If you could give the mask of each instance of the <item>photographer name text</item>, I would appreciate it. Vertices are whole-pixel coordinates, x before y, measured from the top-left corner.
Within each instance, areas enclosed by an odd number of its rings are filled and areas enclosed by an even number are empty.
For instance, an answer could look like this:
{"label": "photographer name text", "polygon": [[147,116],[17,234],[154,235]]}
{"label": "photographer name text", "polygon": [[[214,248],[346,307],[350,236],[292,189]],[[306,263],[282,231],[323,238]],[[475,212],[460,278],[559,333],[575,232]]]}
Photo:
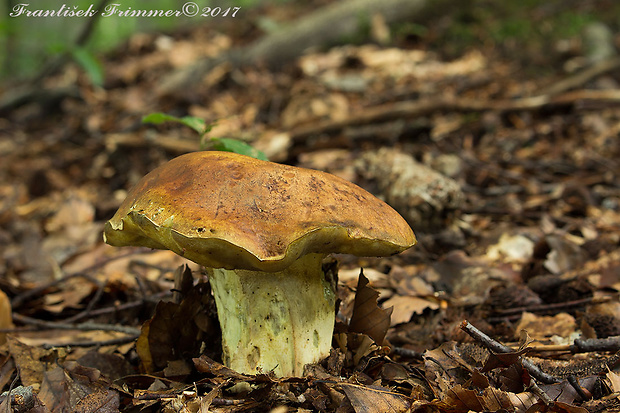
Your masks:
{"label": "photographer name text", "polygon": [[79,17],[92,17],[99,14],[103,17],[179,17],[183,16],[188,17],[235,17],[241,7],[230,7],[226,8],[216,7],[202,7],[193,1],[188,1],[179,9],[135,9],[131,7],[124,7],[119,3],[110,4],[100,11],[92,4],[87,8],[81,8],[77,6],[69,6],[65,4],[56,9],[31,9],[29,3],[20,3],[13,6],[12,10],[9,14],[10,17],[62,17],[66,18]]}

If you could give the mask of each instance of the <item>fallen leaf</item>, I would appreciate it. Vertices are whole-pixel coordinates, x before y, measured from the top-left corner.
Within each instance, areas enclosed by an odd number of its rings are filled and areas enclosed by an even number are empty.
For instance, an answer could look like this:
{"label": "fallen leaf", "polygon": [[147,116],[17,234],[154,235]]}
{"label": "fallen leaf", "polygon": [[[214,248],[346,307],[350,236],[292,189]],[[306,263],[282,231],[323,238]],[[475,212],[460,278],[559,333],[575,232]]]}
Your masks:
{"label": "fallen leaf", "polygon": [[40,347],[32,347],[27,345],[10,335],[7,336],[9,352],[12,357],[19,372],[20,379],[23,386],[32,386],[38,390],[46,369],[45,364],[39,360],[54,355],[54,350],[45,350]]}
{"label": "fallen leaf", "polygon": [[577,324],[574,317],[566,313],[560,313],[554,316],[538,316],[532,313],[524,312],[521,319],[515,328],[518,335],[521,330],[526,330],[529,335],[535,339],[542,339],[550,337],[554,335],[565,338],[576,332]]}
{"label": "fallen leaf", "polygon": [[376,290],[368,286],[368,280],[363,274],[363,270],[360,272],[353,310],[352,316],[349,325],[349,332],[354,332],[364,334],[369,336],[378,344],[382,344],[390,324],[390,319],[393,309],[382,309],[378,306],[377,301],[379,294]]}
{"label": "fallen leaf", "polygon": [[[180,304],[169,302],[162,302],[158,303],[153,317],[143,325],[141,334],[136,345],[136,349],[142,361],[145,371],[150,372],[161,369],[167,366],[168,362],[198,355],[204,337],[201,329],[205,323],[206,304],[210,297],[208,284],[203,283],[195,286]],[[209,325],[207,322],[207,330],[215,331],[216,323]],[[212,339],[218,334],[212,334],[208,339]]]}
{"label": "fallen leaf", "polygon": [[119,412],[120,402],[120,397],[118,392],[107,389],[100,389],[84,397],[77,403],[75,411],[77,413],[114,413]]}
{"label": "fallen leaf", "polygon": [[118,392],[108,389],[109,384],[101,376],[100,372],[96,369],[81,366],[76,362],[66,362],[63,367],[59,366],[49,371],[45,372],[39,393],[39,397],[45,406],[53,412],[74,412],[83,413],[98,412],[111,413],[118,412],[120,401]]}
{"label": "fallen leaf", "polygon": [[380,412],[391,413],[406,412],[409,408],[411,404],[402,394],[392,392],[387,389],[376,386],[363,386],[345,383],[339,385],[344,391],[353,408],[356,413],[373,413]]}
{"label": "fallen leaf", "polygon": [[[0,329],[9,329],[14,327],[12,321],[12,313],[10,301],[7,295],[0,289]],[[6,333],[0,333],[0,345],[6,343]]]}
{"label": "fallen leaf", "polygon": [[543,266],[552,273],[555,274],[562,274],[575,269],[582,267],[586,257],[584,252],[578,245],[567,238],[557,235],[550,235],[544,238],[550,249]]}
{"label": "fallen leaf", "polygon": [[391,315],[391,326],[409,322],[413,314],[422,314],[423,311],[428,308],[432,310],[435,310],[439,308],[439,303],[436,301],[420,297],[404,296],[394,296],[382,303],[384,306],[393,308],[393,312]]}
{"label": "fallen leaf", "polygon": [[620,375],[612,371],[608,371],[606,375],[607,378],[613,393],[617,393],[620,392]]}
{"label": "fallen leaf", "polygon": [[460,384],[448,390],[442,399],[451,409],[469,411],[497,411],[503,409],[507,409],[512,410],[515,406],[508,396],[508,393],[491,387],[483,389],[479,389],[471,390],[463,388]]}

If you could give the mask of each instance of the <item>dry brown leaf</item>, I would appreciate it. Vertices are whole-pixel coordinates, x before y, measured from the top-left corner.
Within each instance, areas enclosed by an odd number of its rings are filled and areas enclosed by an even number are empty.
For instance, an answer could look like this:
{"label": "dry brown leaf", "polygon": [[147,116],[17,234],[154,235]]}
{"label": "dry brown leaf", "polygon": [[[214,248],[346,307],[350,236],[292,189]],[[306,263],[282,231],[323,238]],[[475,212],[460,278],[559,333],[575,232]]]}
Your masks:
{"label": "dry brown leaf", "polygon": [[[183,357],[197,355],[203,340],[201,329],[205,320],[206,304],[210,297],[208,284],[203,283],[195,286],[181,303],[163,302],[158,303],[153,317],[143,325],[141,334],[136,345],[137,351],[142,361],[145,371],[150,372],[166,367],[170,361],[179,360]],[[214,324],[206,329],[217,331]]]}
{"label": "dry brown leaf", "polygon": [[[10,301],[7,295],[0,289],[0,329],[8,329],[13,328],[12,317],[12,313]],[[0,345],[6,343],[6,333],[0,333]]]}
{"label": "dry brown leaf", "polygon": [[119,392],[107,389],[100,389],[82,398],[77,404],[75,410],[76,413],[114,413],[119,412],[120,400]]}
{"label": "dry brown leaf", "polygon": [[555,335],[560,337],[567,338],[577,330],[577,324],[574,317],[566,313],[560,313],[554,316],[539,316],[528,312],[524,312],[521,319],[515,328],[515,330],[519,335],[521,330],[526,330],[529,335],[534,339],[544,339]]}
{"label": "dry brown leaf", "polygon": [[339,93],[324,93],[316,96],[298,95],[294,95],[290,102],[282,113],[282,124],[287,130],[295,126],[326,119],[333,120],[341,120],[346,118],[349,113],[349,104],[347,98],[343,95]]}
{"label": "dry brown leaf", "polygon": [[55,292],[50,292],[44,295],[43,298],[44,302],[43,309],[52,313],[60,313],[67,308],[78,309],[83,307],[82,303],[84,299],[95,291],[98,286],[89,281],[82,278],[71,278],[62,284],[62,290]]}
{"label": "dry brown leaf", "polygon": [[45,373],[42,382],[39,397],[45,406],[53,412],[75,412],[84,413],[97,412],[112,413],[117,412],[120,404],[119,394],[115,391],[108,389],[108,383],[101,376],[98,370],[81,366],[76,362],[66,362],[64,367],[59,366]]}
{"label": "dry brown leaf", "polygon": [[345,383],[339,385],[343,389],[353,408],[356,413],[374,413],[378,412],[391,413],[406,412],[409,408],[411,404],[402,394],[396,393],[380,387],[374,386],[363,386]]}
{"label": "dry brown leaf", "polygon": [[225,379],[230,378],[240,380],[246,380],[250,377],[239,373],[227,367],[220,363],[214,361],[205,355],[201,355],[201,357],[192,359],[197,370],[202,373],[211,374],[220,378]]}
{"label": "dry brown leaf", "polygon": [[8,355],[2,355],[0,358],[0,389],[3,389],[11,382],[13,373],[15,372],[15,364],[12,358]]}
{"label": "dry brown leaf", "polygon": [[382,309],[378,306],[377,301],[379,294],[376,290],[368,286],[368,280],[363,274],[363,270],[360,272],[352,315],[349,325],[349,332],[354,332],[367,335],[373,339],[377,344],[381,345],[390,326],[390,319],[393,309]]}
{"label": "dry brown leaf", "polygon": [[448,390],[442,399],[442,402],[446,403],[451,409],[469,411],[467,410],[480,411],[497,411],[501,409],[507,409],[511,410],[515,407],[508,396],[506,392],[490,387],[482,390],[478,389],[473,390],[465,389],[460,384]]}
{"label": "dry brown leaf", "polygon": [[582,267],[585,261],[585,252],[571,239],[567,237],[558,235],[550,235],[544,238],[550,249],[544,262],[544,267],[554,274],[562,274]]}
{"label": "dry brown leaf", "polygon": [[421,314],[424,310],[428,308],[432,310],[435,310],[439,308],[439,304],[436,300],[428,299],[422,297],[402,296],[394,296],[382,303],[384,306],[393,308],[393,312],[391,315],[391,326],[408,322],[414,314]]}
{"label": "dry brown leaf", "polygon": [[608,382],[609,383],[613,393],[617,393],[620,392],[620,375],[612,371],[608,371],[606,375]]}
{"label": "dry brown leaf", "polygon": [[33,347],[26,345],[11,335],[7,335],[7,339],[10,355],[12,356],[19,373],[20,379],[23,386],[32,386],[38,390],[43,378],[44,373],[46,369],[46,364],[40,361],[41,359],[55,356],[53,350],[45,350],[40,347]]}

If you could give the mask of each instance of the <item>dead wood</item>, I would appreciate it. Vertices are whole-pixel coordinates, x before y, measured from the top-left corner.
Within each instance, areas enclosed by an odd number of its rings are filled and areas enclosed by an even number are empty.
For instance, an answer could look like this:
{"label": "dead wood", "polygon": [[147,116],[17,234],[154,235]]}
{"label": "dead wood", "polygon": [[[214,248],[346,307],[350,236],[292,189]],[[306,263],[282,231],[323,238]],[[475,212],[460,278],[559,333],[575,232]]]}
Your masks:
{"label": "dead wood", "polygon": [[558,107],[576,105],[608,105],[620,103],[620,91],[614,90],[578,90],[555,96],[549,95],[542,95],[508,100],[477,100],[466,98],[452,97],[436,97],[426,98],[414,101],[407,101],[385,104],[365,109],[345,119],[323,121],[297,127],[290,132],[293,141],[302,141],[310,136],[326,133],[333,133],[348,127],[424,116],[439,111],[479,112],[486,111],[506,112],[519,111],[534,111],[549,107]]}
{"label": "dead wood", "polygon": [[555,95],[577,87],[579,87],[595,77],[620,67],[620,57],[616,56],[613,56],[586,68],[568,77],[550,85],[547,87],[542,89],[540,93],[542,95]]}
{"label": "dead wood", "polygon": [[234,49],[223,55],[214,58],[202,59],[191,66],[174,72],[162,81],[159,91],[162,95],[175,94],[182,94],[201,82],[202,78],[212,69],[223,62],[230,62],[234,68],[252,64],[261,63],[271,67],[278,66],[292,61],[310,48],[319,48],[341,44],[347,39],[355,38],[363,34],[372,16],[380,14],[387,24],[416,20],[423,21],[427,13],[433,10],[441,9],[441,3],[449,3],[443,0],[432,2],[424,0],[386,0],[379,2],[372,0],[349,0],[336,2],[289,24],[286,28],[264,37],[244,48]]}

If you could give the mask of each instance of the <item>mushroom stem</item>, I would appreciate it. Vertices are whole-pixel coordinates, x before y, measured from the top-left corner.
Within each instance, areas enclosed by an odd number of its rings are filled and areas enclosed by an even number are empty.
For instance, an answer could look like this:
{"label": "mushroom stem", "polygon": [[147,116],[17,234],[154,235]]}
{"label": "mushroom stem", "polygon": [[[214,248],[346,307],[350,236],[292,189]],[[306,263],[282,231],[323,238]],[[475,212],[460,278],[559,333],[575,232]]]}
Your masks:
{"label": "mushroom stem", "polygon": [[276,376],[302,376],[305,364],[315,363],[328,356],[330,351],[335,317],[335,293],[331,283],[325,279],[321,264],[325,254],[309,254],[300,258],[284,270],[274,273],[246,270],[209,269],[211,286],[214,294],[222,333],[223,361],[226,366],[241,373],[254,374],[273,370]]}

